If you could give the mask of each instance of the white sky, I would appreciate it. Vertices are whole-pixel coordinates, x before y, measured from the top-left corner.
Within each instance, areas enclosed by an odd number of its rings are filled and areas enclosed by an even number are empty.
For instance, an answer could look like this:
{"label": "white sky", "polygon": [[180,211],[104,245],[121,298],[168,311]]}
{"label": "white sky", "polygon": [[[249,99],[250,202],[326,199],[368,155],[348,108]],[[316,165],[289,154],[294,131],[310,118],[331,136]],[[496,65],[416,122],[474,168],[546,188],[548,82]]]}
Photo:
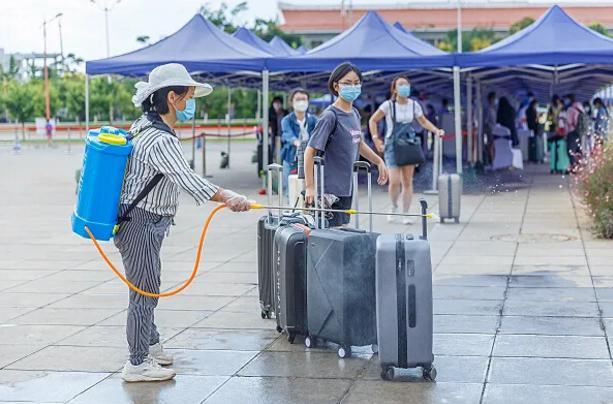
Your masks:
{"label": "white sky", "polygon": [[[0,0],[0,48],[4,48],[7,53],[23,52],[42,52],[43,48],[42,21],[62,12],[62,29],[65,54],[72,52],[87,60],[106,57],[104,16],[98,5],[92,3],[88,0]],[[194,15],[202,4],[209,3],[216,9],[223,0],[121,0],[109,14],[111,55],[115,55],[136,49],[141,46],[136,40],[137,36],[148,35],[155,41],[176,31]],[[249,10],[242,15],[243,20],[250,23],[255,17],[272,18],[278,15],[277,0],[248,0]],[[59,52],[60,47],[57,21],[48,25],[48,52]],[[353,5],[366,4],[407,4],[408,0],[353,0]],[[340,0],[285,0],[291,3],[340,4]],[[611,0],[565,0],[564,3],[611,3]],[[525,2],[552,3],[556,1],[540,0],[528,0]],[[234,5],[242,0],[226,0],[227,4]],[[488,0],[468,0],[472,2],[487,2]],[[449,0],[429,0],[430,3]],[[106,0],[112,4],[117,0]],[[423,0],[414,0],[422,4]],[[499,0],[490,0],[493,4]],[[352,0],[346,0],[347,5]]]}

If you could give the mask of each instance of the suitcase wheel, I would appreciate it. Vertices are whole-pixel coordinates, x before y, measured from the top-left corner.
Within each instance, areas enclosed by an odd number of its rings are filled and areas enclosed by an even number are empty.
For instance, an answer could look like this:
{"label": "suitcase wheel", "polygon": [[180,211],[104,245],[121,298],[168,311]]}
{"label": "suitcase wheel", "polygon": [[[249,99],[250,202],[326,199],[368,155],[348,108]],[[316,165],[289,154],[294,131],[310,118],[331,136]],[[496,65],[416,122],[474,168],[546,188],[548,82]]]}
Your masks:
{"label": "suitcase wheel", "polygon": [[459,218],[456,218],[454,219],[456,224],[459,224]]}
{"label": "suitcase wheel", "polygon": [[288,331],[287,336],[287,341],[291,344],[293,344],[295,339],[295,334],[291,332]]}
{"label": "suitcase wheel", "polygon": [[271,314],[270,311],[268,311],[262,310],[261,313],[261,318],[264,319],[269,319],[271,318]]}
{"label": "suitcase wheel", "polygon": [[423,376],[424,380],[430,381],[434,382],[436,378],[437,374],[436,368],[433,366],[429,366],[431,367],[424,367],[423,372]]}
{"label": "suitcase wheel", "polygon": [[305,339],[304,344],[306,348],[314,348],[316,345],[315,339],[314,338],[310,336],[306,336]]}
{"label": "suitcase wheel", "polygon": [[347,346],[340,346],[337,351],[338,357],[342,359],[347,358],[351,356],[351,347]]}
{"label": "suitcase wheel", "polygon": [[376,344],[372,344],[371,347],[372,352],[375,354],[379,353],[378,352],[378,345]]}
{"label": "suitcase wheel", "polygon": [[278,325],[276,326],[276,330],[278,333],[282,333],[283,329]]}
{"label": "suitcase wheel", "polygon": [[392,366],[384,366],[386,367],[382,367],[381,376],[382,379],[385,380],[390,381],[394,379],[394,373],[395,375],[394,367]]}

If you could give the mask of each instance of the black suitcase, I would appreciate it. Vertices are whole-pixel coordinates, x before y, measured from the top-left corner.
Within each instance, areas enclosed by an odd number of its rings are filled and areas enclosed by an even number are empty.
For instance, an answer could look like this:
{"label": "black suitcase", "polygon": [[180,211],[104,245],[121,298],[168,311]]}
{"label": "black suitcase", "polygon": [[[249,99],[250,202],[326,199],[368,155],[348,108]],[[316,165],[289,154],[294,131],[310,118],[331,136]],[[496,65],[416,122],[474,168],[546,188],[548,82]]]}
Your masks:
{"label": "black suitcase", "polygon": [[[311,231],[307,249],[307,321],[308,335],[305,339],[305,346],[312,347],[322,340],[337,344],[339,357],[344,358],[350,356],[352,346],[373,345],[373,351],[376,351],[376,337],[375,258],[377,234],[357,229],[319,229]],[[357,162],[354,168],[354,184],[357,180],[357,170],[361,167],[367,167],[370,191],[371,172],[369,163]],[[372,209],[372,196],[369,191],[369,208]],[[358,191],[356,187],[353,194],[357,198]],[[323,164],[319,167],[323,172]]]}
{"label": "black suitcase", "polygon": [[[273,251],[274,235],[279,223],[279,216],[282,212],[278,212],[276,216],[269,210],[268,214],[260,218],[258,222],[257,233],[257,252],[258,274],[258,288],[261,313],[262,318],[270,318],[274,311],[273,262]],[[275,164],[271,164],[267,166],[268,174],[268,191],[267,189],[268,205],[270,206],[272,191],[272,179],[273,171],[277,172],[279,179],[281,175],[282,166]],[[279,206],[281,205],[282,189],[279,189]]]}
{"label": "black suitcase", "polygon": [[277,331],[286,333],[289,342],[293,343],[296,335],[307,335],[307,276],[306,272],[307,260],[307,246],[310,229],[302,224],[293,224],[288,226],[280,227],[275,235],[274,242],[275,258],[273,263],[275,275],[275,296],[277,327]]}

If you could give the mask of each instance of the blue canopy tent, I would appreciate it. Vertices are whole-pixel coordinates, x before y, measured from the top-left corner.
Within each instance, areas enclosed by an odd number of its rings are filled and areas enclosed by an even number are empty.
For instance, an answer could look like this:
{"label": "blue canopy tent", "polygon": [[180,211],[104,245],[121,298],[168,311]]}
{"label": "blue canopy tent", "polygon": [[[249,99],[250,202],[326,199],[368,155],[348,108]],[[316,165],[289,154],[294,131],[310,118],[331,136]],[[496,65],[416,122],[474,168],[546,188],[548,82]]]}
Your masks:
{"label": "blue canopy tent", "polygon": [[[456,59],[458,65],[466,74],[467,94],[472,94],[474,82],[476,86],[479,107],[482,88],[495,88],[500,93],[514,94],[520,90],[533,92],[540,101],[548,99],[554,94],[575,93],[579,98],[590,99],[597,91],[613,81],[613,40],[598,33],[582,25],[571,17],[560,6],[553,6],[542,16],[527,28],[481,51],[457,54]],[[481,157],[480,150],[476,156]]]}
{"label": "blue canopy tent", "polygon": [[233,37],[238,39],[244,42],[254,48],[266,53],[270,55],[287,55],[284,53],[280,53],[268,43],[256,35],[246,28],[240,27],[237,31],[232,34]]}
{"label": "blue canopy tent", "polygon": [[454,57],[412,36],[400,31],[384,21],[376,12],[371,11],[366,14],[348,30],[303,55],[294,57],[278,58],[269,61],[268,65],[270,72],[315,72],[330,71],[337,65],[345,61],[350,60],[365,71],[379,70],[384,71],[403,71],[414,69],[449,67],[453,66]]}
{"label": "blue canopy tent", "polygon": [[278,52],[275,54],[286,56],[293,56],[303,54],[303,52],[293,48],[286,43],[283,39],[278,36],[274,36],[269,43],[270,46]]}

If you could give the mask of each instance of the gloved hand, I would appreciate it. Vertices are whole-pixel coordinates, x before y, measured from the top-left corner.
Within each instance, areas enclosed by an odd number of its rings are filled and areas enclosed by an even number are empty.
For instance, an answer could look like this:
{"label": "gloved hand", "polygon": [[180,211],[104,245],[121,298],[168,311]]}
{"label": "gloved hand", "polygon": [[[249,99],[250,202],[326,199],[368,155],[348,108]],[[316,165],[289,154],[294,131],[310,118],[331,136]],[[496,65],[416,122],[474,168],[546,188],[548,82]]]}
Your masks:
{"label": "gloved hand", "polygon": [[251,202],[243,195],[238,194],[230,190],[224,189],[220,195],[222,201],[231,211],[236,212],[241,212],[250,210],[251,206]]}

